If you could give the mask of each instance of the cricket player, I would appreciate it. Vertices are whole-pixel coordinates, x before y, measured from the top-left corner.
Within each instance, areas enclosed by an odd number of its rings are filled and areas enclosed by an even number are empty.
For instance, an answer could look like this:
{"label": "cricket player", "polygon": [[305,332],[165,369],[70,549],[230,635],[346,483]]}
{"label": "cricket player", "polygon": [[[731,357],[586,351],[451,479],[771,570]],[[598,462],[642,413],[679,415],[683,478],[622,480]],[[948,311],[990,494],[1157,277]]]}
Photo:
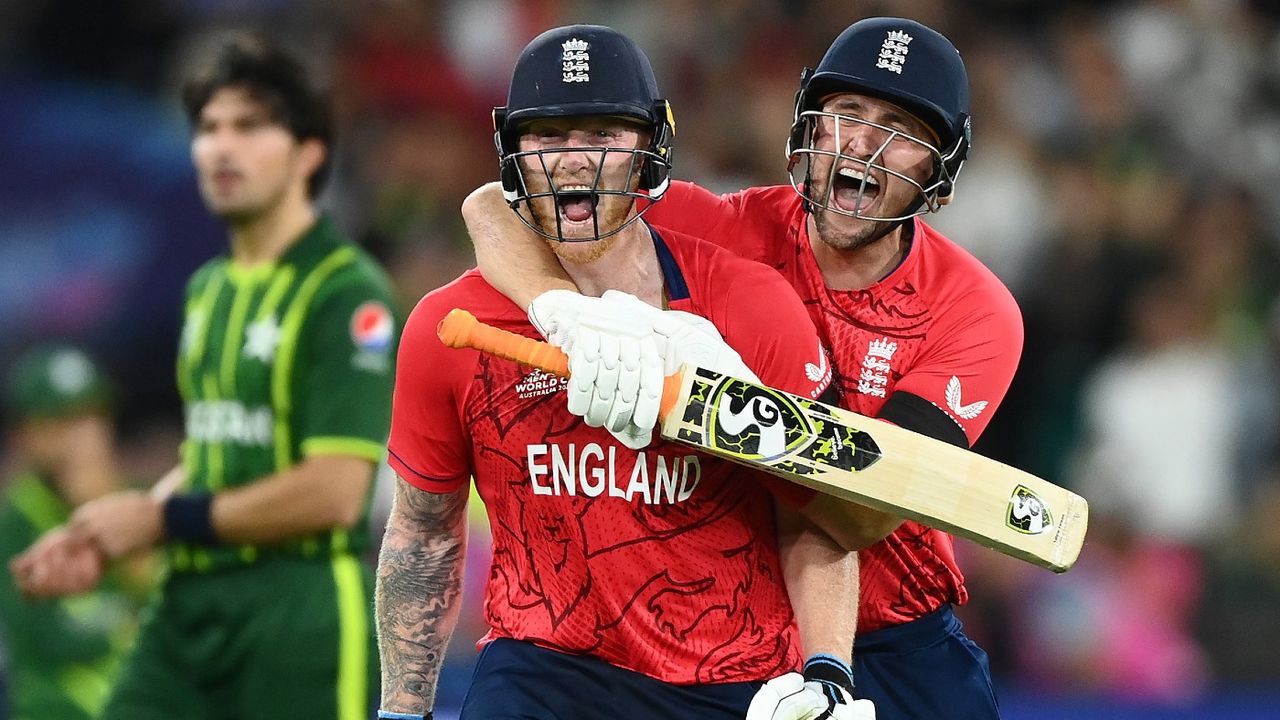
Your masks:
{"label": "cricket player", "polygon": [[[964,63],[950,40],[915,21],[874,17],[852,24],[835,40],[815,70],[804,71],[788,143],[792,186],[753,188],[720,197],[692,184],[676,182],[646,216],[653,222],[696,235],[779,270],[804,303],[828,348],[842,406],[967,448],[976,441],[1009,387],[1023,346],[1021,315],[1010,293],[986,267],[919,218],[949,203],[970,144],[969,88]],[[859,517],[861,590],[854,675],[859,693],[874,701],[881,719],[996,718],[998,709],[985,653],[964,635],[951,607],[966,601],[967,594],[949,534],[866,509]],[[514,222],[493,214],[503,201],[496,186],[475,192],[463,207],[484,276],[537,317],[552,343],[573,337],[581,318],[598,318],[601,300],[571,293],[573,279]],[[609,397],[614,376],[601,375],[597,392]],[[643,382],[646,375],[621,373],[617,383]],[[585,421],[601,421],[586,402]],[[609,331],[593,320],[592,333],[607,336]],[[636,329],[618,327],[614,334],[635,335]],[[649,419],[645,420],[627,432],[642,432]]]}
{"label": "cricket player", "polygon": [[6,376],[4,399],[10,425],[9,444],[22,469],[6,481],[0,507],[0,604],[0,625],[5,643],[8,706],[5,718],[90,720],[100,713],[124,653],[136,630],[136,613],[148,590],[150,575],[145,557],[139,565],[108,576],[96,591],[73,598],[28,601],[9,577],[8,562],[46,532],[66,520],[76,506],[119,488],[118,466],[115,458],[110,384],[99,366],[80,348],[57,344],[32,347],[21,355]]}
{"label": "cricket player", "polygon": [[[661,379],[660,351],[652,334],[595,336],[584,321],[575,336],[581,362],[568,381],[472,350],[447,349],[436,337],[437,323],[453,307],[467,308],[481,320],[532,337],[538,333],[524,313],[473,270],[425,296],[409,317],[400,349],[389,452],[399,479],[378,568],[377,614],[383,675],[381,719],[418,720],[431,717],[443,654],[458,615],[466,501],[472,477],[493,527],[493,560],[483,604],[489,630],[460,716],[467,718],[595,719],[605,705],[610,716],[633,720],[681,717],[742,720],[765,680],[786,675],[789,686],[769,692],[772,703],[804,706],[808,718],[874,719],[871,703],[853,700],[848,664],[856,597],[856,560],[837,536],[844,519],[835,501],[810,503],[802,514],[778,507],[768,485],[786,500],[789,485],[669,443],[625,433],[624,422],[587,424],[569,406],[603,401],[601,414],[657,413],[657,394],[639,395],[639,383],[625,384],[615,396],[602,399],[585,367],[607,373],[647,371],[650,385]],[[644,223],[635,201],[660,198],[668,186],[674,122],[645,55],[632,41],[607,27],[578,25],[553,29],[533,39],[517,60],[506,105],[494,114],[503,188],[531,228],[542,236],[583,291],[608,297],[607,325],[617,313],[658,329],[669,359],[699,358],[700,364],[741,377],[756,377],[807,397],[822,397],[829,380],[816,333],[802,305],[775,271],[689,236]],[[768,423],[745,408],[731,408],[746,422]]]}
{"label": "cricket player", "polygon": [[74,513],[66,528],[43,540],[15,564],[15,576],[27,592],[49,594],[85,588],[97,580],[93,557],[114,558],[164,543],[172,569],[102,717],[112,720],[237,717],[357,720],[368,716],[377,679],[371,611],[372,574],[357,555],[367,546],[366,512],[375,463],[382,457],[389,426],[396,327],[388,279],[371,258],[346,240],[311,203],[324,182],[330,150],[330,121],[325,101],[301,66],[281,50],[250,37],[226,44],[212,69],[185,86],[184,103],[192,125],[192,155],[205,204],[229,228],[230,252],[205,264],[189,282],[176,372],[187,419],[180,463],[150,492],[119,493],[91,502]]}

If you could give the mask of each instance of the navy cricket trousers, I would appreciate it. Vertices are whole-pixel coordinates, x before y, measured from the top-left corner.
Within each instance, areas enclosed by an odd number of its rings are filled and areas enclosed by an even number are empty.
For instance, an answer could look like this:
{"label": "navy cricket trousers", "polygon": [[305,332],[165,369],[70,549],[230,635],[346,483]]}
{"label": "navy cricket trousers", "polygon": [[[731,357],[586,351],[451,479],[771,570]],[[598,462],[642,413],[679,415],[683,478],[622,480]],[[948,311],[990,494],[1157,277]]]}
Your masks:
{"label": "navy cricket trousers", "polygon": [[987,654],[963,633],[962,624],[948,604],[941,609],[909,623],[858,635],[854,647],[854,677],[860,696],[874,701],[878,720],[998,720],[999,714]]}
{"label": "navy cricket trousers", "polygon": [[697,718],[701,720],[742,720],[754,694],[763,683],[747,682],[692,686],[671,685],[638,673],[616,667],[592,657],[567,655],[518,640],[500,639],[491,642],[482,649],[458,720],[598,720],[603,717],[631,720],[671,720],[681,718]]}

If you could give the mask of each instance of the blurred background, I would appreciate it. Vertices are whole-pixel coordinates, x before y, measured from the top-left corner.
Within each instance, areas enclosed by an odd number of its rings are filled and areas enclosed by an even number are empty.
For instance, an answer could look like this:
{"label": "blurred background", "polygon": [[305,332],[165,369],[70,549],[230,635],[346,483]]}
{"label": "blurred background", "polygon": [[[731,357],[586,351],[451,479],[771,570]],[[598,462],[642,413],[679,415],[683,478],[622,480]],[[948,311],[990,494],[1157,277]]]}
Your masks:
{"label": "blurred background", "polygon": [[[607,23],[634,37],[648,53],[679,120],[674,174],[722,191],[787,182],[783,149],[800,68],[816,63],[837,32],[861,17],[888,14],[917,18],[950,36],[967,61],[973,88],[974,148],[952,205],[928,220],[989,264],[1015,293],[1025,314],[1027,341],[1020,372],[978,450],[1082,492],[1093,503],[1090,536],[1076,569],[1060,577],[968,545],[960,549],[973,601],[961,610],[971,635],[990,652],[1007,717],[1277,718],[1280,692],[1280,309],[1280,6],[1267,0],[1122,0],[1118,1],[588,0],[25,0],[0,8],[0,282],[0,368],[36,342],[63,341],[80,345],[101,361],[117,385],[117,445],[125,477],[148,484],[176,459],[182,419],[173,379],[181,289],[194,268],[225,248],[225,236],[198,198],[176,88],[229,29],[267,30],[303,54],[333,91],[338,117],[336,176],[321,201],[343,228],[388,264],[404,308],[474,263],[457,211],[466,192],[497,175],[488,110],[503,102],[513,57],[538,31],[569,22]],[[458,632],[442,691],[442,707],[458,702],[481,630],[476,603],[486,572],[484,525],[476,522],[468,585],[471,607]]]}

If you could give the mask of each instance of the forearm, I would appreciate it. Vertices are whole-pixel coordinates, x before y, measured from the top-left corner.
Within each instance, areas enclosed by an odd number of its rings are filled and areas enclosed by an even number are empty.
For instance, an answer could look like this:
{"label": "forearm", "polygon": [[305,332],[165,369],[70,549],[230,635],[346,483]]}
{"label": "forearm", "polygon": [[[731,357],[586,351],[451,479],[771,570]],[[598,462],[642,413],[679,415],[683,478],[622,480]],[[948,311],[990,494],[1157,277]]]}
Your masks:
{"label": "forearm", "polygon": [[902,519],[871,508],[824,494],[818,494],[800,512],[845,550],[855,551],[867,548],[885,538],[901,525]]}
{"label": "forearm", "polygon": [[478,266],[486,280],[523,309],[527,309],[533,299],[544,292],[555,289],[578,290],[555,256],[543,242],[523,225],[506,203],[499,183],[489,183],[472,192],[464,201],[462,208],[464,220],[474,246]]}
{"label": "forearm", "polygon": [[822,652],[850,663],[856,626],[859,596],[859,570],[857,553],[847,551],[825,532],[792,511],[779,509],[778,540],[783,574],[800,631],[804,653],[809,657]]}
{"label": "forearm", "polygon": [[461,597],[462,569],[466,537],[465,516],[466,490],[440,495],[423,492],[399,480],[379,559],[375,595],[375,609],[382,674],[381,709],[395,712],[426,713],[434,707],[437,684],[446,648],[457,622]]}
{"label": "forearm", "polygon": [[360,519],[373,473],[373,465],[367,460],[352,456],[321,456],[306,459],[297,465],[249,484],[216,493],[211,504],[210,517],[215,537],[222,543],[260,543],[281,542],[337,527],[352,527]]}

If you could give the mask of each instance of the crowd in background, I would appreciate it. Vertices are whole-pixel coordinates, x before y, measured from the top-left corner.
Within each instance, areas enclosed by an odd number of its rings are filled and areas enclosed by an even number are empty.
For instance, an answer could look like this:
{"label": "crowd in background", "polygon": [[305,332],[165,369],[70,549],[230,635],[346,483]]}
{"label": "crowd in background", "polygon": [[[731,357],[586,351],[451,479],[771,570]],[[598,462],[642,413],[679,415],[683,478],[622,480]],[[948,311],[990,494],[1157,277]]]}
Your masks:
{"label": "crowd in background", "polygon": [[[538,31],[571,21],[607,23],[634,37],[650,56],[677,116],[675,175],[720,190],[786,182],[784,145],[801,67],[815,63],[838,31],[860,17],[889,13],[915,18],[947,34],[963,52],[973,87],[974,146],[952,205],[928,220],[992,267],[1018,297],[1028,334],[1020,372],[978,450],[1077,490],[1092,502],[1090,536],[1076,569],[1060,577],[967,545],[962,550],[972,601],[961,613],[1003,683],[1036,689],[1179,702],[1218,686],[1280,684],[1280,239],[1280,9],[1263,0],[975,1],[599,0],[122,0],[93,3],[30,0],[0,7],[0,221],[0,367],[34,342],[55,338],[81,344],[104,362],[119,383],[120,461],[129,478],[152,478],[170,466],[182,423],[172,373],[182,286],[192,270],[226,242],[196,194],[175,83],[231,29],[253,27],[278,35],[306,54],[333,91],[338,120],[336,175],[321,204],[392,271],[404,309],[474,262],[457,209],[470,189],[497,176],[489,110],[502,102],[515,53]],[[478,612],[459,633],[461,649],[478,636]],[[473,565],[468,582],[481,583],[486,569]]]}

